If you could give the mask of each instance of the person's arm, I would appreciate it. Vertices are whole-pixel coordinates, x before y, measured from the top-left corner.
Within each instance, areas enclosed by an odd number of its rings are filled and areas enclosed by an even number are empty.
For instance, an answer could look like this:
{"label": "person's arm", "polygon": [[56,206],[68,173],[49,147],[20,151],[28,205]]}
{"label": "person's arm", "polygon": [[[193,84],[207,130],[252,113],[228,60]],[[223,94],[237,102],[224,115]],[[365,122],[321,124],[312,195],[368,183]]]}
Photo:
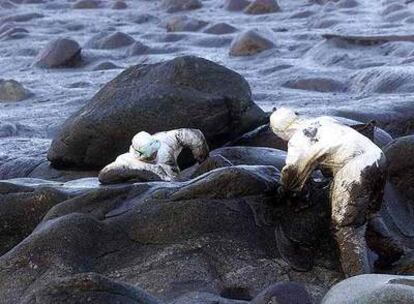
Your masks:
{"label": "person's arm", "polygon": [[176,138],[179,144],[183,147],[189,148],[191,150],[194,157],[199,163],[203,162],[207,158],[209,154],[209,148],[205,138],[203,134],[200,130],[196,129],[183,128],[179,129],[173,131]]}
{"label": "person's arm", "polygon": [[281,175],[281,183],[286,190],[291,191],[301,191],[307,180],[326,153],[326,149],[317,143],[309,144],[305,141],[298,140],[298,142],[294,142],[299,138],[292,138],[289,144],[288,153],[286,160],[286,164],[282,170]]}

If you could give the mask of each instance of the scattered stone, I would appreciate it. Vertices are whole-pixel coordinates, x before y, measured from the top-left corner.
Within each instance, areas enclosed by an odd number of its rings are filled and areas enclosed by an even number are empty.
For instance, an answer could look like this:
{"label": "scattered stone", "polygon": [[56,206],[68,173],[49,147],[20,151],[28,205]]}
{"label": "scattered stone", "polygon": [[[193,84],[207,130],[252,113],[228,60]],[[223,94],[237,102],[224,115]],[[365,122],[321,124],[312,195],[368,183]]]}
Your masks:
{"label": "scattered stone", "polygon": [[6,80],[0,79],[0,102],[10,102],[21,101],[31,96],[32,95],[29,90],[25,89],[20,83],[14,80]]}
{"label": "scattered stone", "polygon": [[276,12],[280,11],[280,8],[278,4],[277,0],[255,0],[247,6],[243,11],[247,14],[267,14]]}
{"label": "scattered stone", "polygon": [[217,23],[215,24],[210,26],[203,31],[205,33],[213,34],[218,35],[233,33],[237,31],[238,30],[234,27],[226,23]]}
{"label": "scattered stone", "polygon": [[245,0],[226,0],[224,6],[225,9],[229,11],[241,11],[245,9],[250,3],[249,1]]}
{"label": "scattered stone", "polygon": [[120,10],[123,9],[127,9],[128,7],[128,6],[124,1],[118,0],[113,4],[112,9]]}
{"label": "scattered stone", "polygon": [[[250,88],[247,82],[238,74],[222,66],[201,58],[185,56],[161,63],[137,65],[126,70],[100,90],[88,104],[66,121],[61,132],[54,140],[48,153],[49,160],[56,166],[71,166],[100,168],[114,160],[116,156],[127,151],[132,137],[142,129],[151,133],[183,127],[197,128],[203,131],[212,149],[262,124],[266,118],[263,111],[252,102]],[[160,108],[164,109],[161,113]]]}
{"label": "scattered stone", "polygon": [[193,10],[198,9],[202,7],[202,3],[198,0],[163,0],[161,6],[166,9],[167,13],[173,13],[183,11]]}
{"label": "scattered stone", "polygon": [[182,32],[186,31],[190,32],[194,32],[199,30],[206,26],[208,23],[204,21],[189,17],[182,15],[184,16],[176,16],[172,17],[167,21],[166,26],[167,32]]}
{"label": "scattered stone", "polygon": [[92,68],[92,70],[96,71],[103,70],[117,69],[120,68],[120,67],[113,63],[108,61],[103,62],[99,63]]}
{"label": "scattered stone", "polygon": [[99,8],[101,4],[100,1],[94,0],[80,0],[76,2],[75,2],[72,7],[75,9],[95,9]]}
{"label": "scattered stone", "polygon": [[360,275],[349,278],[335,285],[327,294],[323,299],[322,304],[335,304],[339,303],[344,304],[352,304],[357,303],[366,304],[370,303],[381,304],[387,304],[391,303],[396,304],[401,304],[414,303],[414,276],[404,276],[380,274],[366,274],[364,275]]}
{"label": "scattered stone", "polygon": [[81,48],[77,42],[71,39],[65,38],[58,38],[53,40],[46,45],[44,49],[41,50],[37,57],[36,64],[41,67],[48,68],[53,68],[74,67],[78,65],[82,61],[81,54]]}
{"label": "scattered stone", "polygon": [[18,134],[18,128],[16,124],[8,122],[4,122],[0,121],[0,138],[4,137],[8,137],[15,136]]}
{"label": "scattered stone", "polygon": [[248,56],[252,55],[257,54],[266,50],[273,48],[274,46],[273,42],[266,38],[262,36],[254,30],[248,30],[241,33],[235,37],[231,44],[230,49],[230,56]]}
{"label": "scattered stone", "polygon": [[137,56],[141,55],[146,54],[150,51],[150,47],[147,46],[141,42],[137,41],[136,41],[128,48],[127,53],[128,56]]}
{"label": "scattered stone", "polygon": [[91,48],[98,49],[114,49],[128,46],[134,43],[135,42],[134,38],[127,34],[120,32],[115,32],[113,33],[107,34],[105,33],[99,34],[94,37],[89,41],[87,42],[86,46]]}

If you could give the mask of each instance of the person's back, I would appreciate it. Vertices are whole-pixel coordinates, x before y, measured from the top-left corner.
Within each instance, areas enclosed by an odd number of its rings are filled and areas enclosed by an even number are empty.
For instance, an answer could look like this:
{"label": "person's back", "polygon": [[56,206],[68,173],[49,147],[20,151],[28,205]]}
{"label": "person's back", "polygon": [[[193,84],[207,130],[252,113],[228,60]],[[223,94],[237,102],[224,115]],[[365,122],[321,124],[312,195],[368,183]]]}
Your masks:
{"label": "person's back", "polygon": [[205,161],[209,153],[209,149],[203,134],[200,130],[194,129],[183,128],[174,130],[159,132],[152,135],[143,131],[138,133],[133,137],[131,145],[128,152],[118,156],[116,160],[100,171],[99,176],[100,183],[114,183],[132,179],[137,175],[141,176],[141,171],[146,171],[154,174],[164,181],[176,180],[180,171],[177,162],[177,158],[184,147],[189,148],[192,152],[195,159],[199,162]]}
{"label": "person's back", "polygon": [[331,171],[333,175],[350,161],[361,155],[368,162],[373,162],[382,158],[383,154],[382,150],[370,140],[352,128],[342,124],[336,120],[330,117],[325,117],[321,117],[301,120],[297,130],[293,135],[289,141],[289,147],[290,153],[287,162],[291,159],[294,161],[292,154],[299,153],[305,153],[314,152],[318,157],[317,161],[318,166]]}
{"label": "person's back", "polygon": [[328,170],[333,174],[333,180],[331,186],[331,203],[332,207],[331,216],[336,238],[340,252],[342,267],[347,276],[371,272],[371,267],[368,258],[368,251],[365,236],[368,219],[375,218],[381,206],[386,175],[386,161],[383,152],[370,140],[350,127],[344,125],[329,117],[321,117],[310,119],[299,117],[293,110],[282,108],[273,113],[270,118],[270,126],[274,133],[283,139],[288,141],[288,152],[285,165],[281,173],[281,184],[285,192],[300,192],[313,170],[317,168]]}

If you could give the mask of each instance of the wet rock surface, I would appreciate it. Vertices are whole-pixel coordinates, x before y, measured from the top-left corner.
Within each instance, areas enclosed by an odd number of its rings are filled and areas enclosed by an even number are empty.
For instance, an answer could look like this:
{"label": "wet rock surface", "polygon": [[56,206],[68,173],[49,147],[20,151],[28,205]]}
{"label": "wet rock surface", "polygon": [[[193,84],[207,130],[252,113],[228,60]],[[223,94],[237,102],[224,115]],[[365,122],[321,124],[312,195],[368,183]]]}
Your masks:
{"label": "wet rock surface", "polygon": [[400,304],[414,302],[414,277],[410,276],[398,276],[375,274],[371,274],[369,275],[362,275],[350,278],[334,286],[324,298],[321,304],[332,304],[340,302],[345,304],[358,303],[376,303],[380,304],[384,303],[396,303]]}
{"label": "wet rock surface", "polygon": [[[185,171],[197,173],[178,182],[129,183],[100,187],[96,177],[79,179],[73,175],[68,182],[48,179],[24,178],[0,181],[0,213],[6,224],[0,230],[3,254],[0,258],[0,285],[4,293],[0,303],[30,303],[36,298],[48,303],[59,302],[77,303],[86,299],[92,303],[114,303],[119,302],[144,303],[210,303],[214,301],[227,304],[266,303],[272,299],[282,303],[318,303],[329,288],[343,278],[329,226],[330,221],[328,191],[316,187],[306,201],[299,198],[293,207],[278,195],[279,169],[283,167],[286,153],[280,150],[257,147],[226,147],[212,151],[209,160]],[[398,215],[404,206],[395,206],[394,199],[386,200],[382,214],[390,227],[400,227],[404,233],[395,234],[409,246],[414,247]],[[292,242],[301,248],[292,252]],[[393,190],[386,189],[386,195],[393,195]],[[298,271],[306,265],[307,272]],[[15,225],[24,221],[25,225]]]}
{"label": "wet rock surface", "polygon": [[391,181],[402,194],[406,195],[410,199],[414,200],[414,161],[413,157],[414,153],[414,136],[406,136],[397,139],[385,147],[384,148],[385,154],[389,162],[388,173]]}

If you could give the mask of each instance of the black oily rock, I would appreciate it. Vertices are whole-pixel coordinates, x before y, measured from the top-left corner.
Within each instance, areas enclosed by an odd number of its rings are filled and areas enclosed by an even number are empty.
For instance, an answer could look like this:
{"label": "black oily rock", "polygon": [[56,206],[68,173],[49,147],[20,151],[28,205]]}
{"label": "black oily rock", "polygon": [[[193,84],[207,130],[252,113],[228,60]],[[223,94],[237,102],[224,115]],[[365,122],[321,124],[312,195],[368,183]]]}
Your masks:
{"label": "black oily rock", "polygon": [[0,254],[2,255],[11,249],[29,235],[33,230],[41,221],[43,217],[51,207],[69,198],[69,196],[61,191],[51,188],[37,189],[29,186],[17,185],[6,182],[0,182],[0,211],[2,223],[0,230]]}
{"label": "black oily rock", "polygon": [[153,64],[143,64],[130,67],[104,86],[86,105],[66,120],[60,133],[53,141],[48,152],[48,158],[54,166],[72,166],[82,168],[100,168],[114,160],[116,156],[127,151],[132,137],[140,131],[145,130],[151,133],[185,127],[200,129],[204,134],[211,148],[213,149],[263,124],[267,115],[251,100],[251,91],[248,83],[241,75],[223,66],[202,58],[190,56],[183,56],[164,62]]}
{"label": "black oily rock", "polygon": [[40,67],[49,68],[69,67],[73,67],[77,65],[81,62],[81,48],[77,42],[71,39],[65,38],[58,38],[53,40],[46,45],[44,49],[42,49],[38,55],[36,65]]}
{"label": "black oily rock", "polygon": [[286,152],[281,150],[263,147],[235,146],[231,146],[229,147],[224,147],[211,151],[208,159],[199,165],[196,165],[182,172],[180,176],[183,179],[196,177],[210,171],[218,168],[242,165],[249,165],[272,166],[281,171],[285,164]]}
{"label": "black oily rock", "polygon": [[[13,237],[7,232],[1,236],[15,246],[0,258],[0,287],[3,292],[3,303],[32,303],[34,297],[43,303],[85,303],[83,295],[89,293],[91,303],[106,303],[97,290],[110,297],[115,293],[119,295],[132,295],[133,290],[123,288],[127,285],[138,286],[169,303],[205,303],[214,302],[240,304],[255,297],[259,292],[276,281],[294,280],[305,284],[313,296],[320,297],[340,274],[327,269],[323,265],[332,263],[329,256],[320,257],[323,261],[309,273],[300,273],[292,270],[278,257],[274,234],[274,226],[279,217],[292,218],[292,213],[284,213],[287,207],[275,191],[278,186],[278,170],[272,166],[252,166],[242,165],[212,171],[191,181],[167,183],[154,182],[112,186],[100,186],[95,182],[89,189],[84,188],[89,181],[83,179],[63,184],[38,181],[38,186],[28,186],[28,179],[20,179],[10,183],[0,183],[0,193],[12,193],[16,203],[20,197],[27,207],[39,215],[50,208],[30,235],[26,236],[26,231]],[[46,198],[39,205],[38,198],[41,193],[52,194],[56,192],[55,199]],[[10,219],[18,223],[25,213],[10,214]],[[308,226],[308,230],[320,238],[321,233]],[[308,223],[307,219],[295,214],[296,218]],[[71,195],[66,199],[61,196],[62,191]],[[196,296],[189,293],[200,292],[210,293]],[[121,303],[129,303],[122,298],[116,298]],[[315,284],[314,277],[319,277],[320,281]],[[26,238],[16,245],[20,237]],[[280,215],[275,218],[275,208]],[[30,223],[36,224],[38,217]],[[64,298],[70,292],[70,298]]]}
{"label": "black oily rock", "polygon": [[388,162],[388,174],[391,181],[401,193],[411,199],[414,199],[414,135],[401,137],[392,142],[384,148],[384,152],[387,158]]}

